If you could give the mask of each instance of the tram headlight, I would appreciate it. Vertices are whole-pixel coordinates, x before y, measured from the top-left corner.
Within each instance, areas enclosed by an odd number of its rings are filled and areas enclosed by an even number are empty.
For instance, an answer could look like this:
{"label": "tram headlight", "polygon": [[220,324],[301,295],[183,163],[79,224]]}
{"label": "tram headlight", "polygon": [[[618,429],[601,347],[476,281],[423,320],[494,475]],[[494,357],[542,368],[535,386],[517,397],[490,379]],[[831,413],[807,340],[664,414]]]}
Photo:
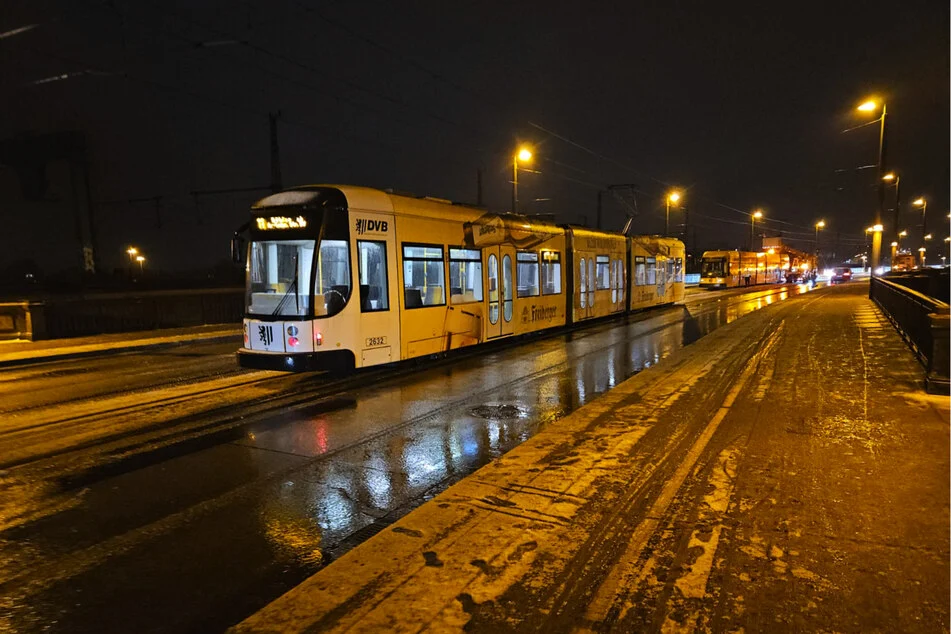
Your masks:
{"label": "tram headlight", "polygon": [[315,346],[319,346],[322,345],[323,338],[321,333],[319,332],[315,332],[314,337],[314,342]]}

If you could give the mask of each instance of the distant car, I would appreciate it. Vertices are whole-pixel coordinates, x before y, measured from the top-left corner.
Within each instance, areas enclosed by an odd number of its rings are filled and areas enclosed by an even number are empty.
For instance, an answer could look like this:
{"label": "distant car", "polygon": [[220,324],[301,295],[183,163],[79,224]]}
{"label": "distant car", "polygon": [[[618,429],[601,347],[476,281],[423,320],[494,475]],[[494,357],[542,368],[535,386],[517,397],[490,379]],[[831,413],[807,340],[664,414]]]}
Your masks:
{"label": "distant car", "polygon": [[845,282],[850,281],[852,277],[852,273],[851,269],[845,267],[835,268],[829,280],[834,283],[839,282]]}

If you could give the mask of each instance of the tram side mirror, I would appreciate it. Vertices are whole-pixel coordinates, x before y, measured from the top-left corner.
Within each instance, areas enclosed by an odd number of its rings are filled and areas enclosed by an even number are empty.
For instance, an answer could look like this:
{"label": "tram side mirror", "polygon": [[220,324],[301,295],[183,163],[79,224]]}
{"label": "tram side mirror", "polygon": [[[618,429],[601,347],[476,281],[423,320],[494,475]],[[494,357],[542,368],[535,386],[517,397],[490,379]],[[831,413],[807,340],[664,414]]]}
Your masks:
{"label": "tram side mirror", "polygon": [[231,239],[231,250],[232,260],[234,264],[239,265],[243,263],[245,259],[245,240],[239,235],[236,232]]}

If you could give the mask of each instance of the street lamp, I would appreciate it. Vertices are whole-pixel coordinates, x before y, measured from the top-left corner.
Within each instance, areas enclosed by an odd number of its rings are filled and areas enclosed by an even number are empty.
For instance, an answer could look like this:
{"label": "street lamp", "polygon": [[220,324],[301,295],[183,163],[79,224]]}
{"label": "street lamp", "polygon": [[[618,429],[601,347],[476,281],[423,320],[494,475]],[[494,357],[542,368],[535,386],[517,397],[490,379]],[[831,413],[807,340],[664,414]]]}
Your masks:
{"label": "street lamp", "polygon": [[818,268],[819,258],[819,247],[818,242],[819,230],[825,227],[825,223],[824,220],[819,220],[815,225],[815,247],[816,261],[816,265]]}
{"label": "street lamp", "polygon": [[898,247],[898,241],[892,241],[890,245],[891,247],[890,261],[891,263],[891,269],[895,271],[897,253]]}
{"label": "street lamp", "polygon": [[669,212],[671,203],[677,203],[681,197],[680,193],[676,191],[671,191],[666,198],[665,228],[664,234],[666,238],[669,234]]}
{"label": "street lamp", "polygon": [[140,268],[140,274],[144,274],[144,263],[146,259],[143,255],[139,255],[135,257],[135,259],[139,264]]}
{"label": "street lamp", "polygon": [[925,267],[925,258],[926,248],[923,246],[918,249],[920,256],[920,267],[923,268]]}
{"label": "street lamp", "polygon": [[894,183],[895,191],[895,198],[894,221],[893,230],[896,236],[899,232],[900,216],[900,175],[896,172],[889,172],[882,177],[882,180],[889,184]]}
{"label": "street lamp", "polygon": [[927,200],[921,197],[912,202],[913,206],[918,206],[922,208],[921,218],[922,230],[922,246],[925,240],[926,230],[926,220]]}
{"label": "street lamp", "polygon": [[[878,178],[879,202],[874,221],[875,225],[881,225],[884,209],[884,200],[885,182],[883,173],[887,147],[886,142],[886,118],[887,112],[886,105],[883,101],[881,105],[879,150],[878,155]],[[873,233],[872,252],[872,267],[873,274],[879,263],[881,244],[881,231]],[[878,107],[878,103],[872,99],[858,106],[858,110],[862,112],[874,112]]]}
{"label": "street lamp", "polygon": [[512,204],[513,212],[518,214],[518,177],[519,161],[526,163],[530,161],[533,155],[531,151],[527,146],[523,146],[515,154],[513,158],[513,181]]}
{"label": "street lamp", "polygon": [[135,257],[138,253],[138,252],[137,248],[130,246],[125,252],[129,255],[130,263],[134,262]]}
{"label": "street lamp", "polygon": [[763,214],[761,210],[757,210],[751,214],[751,230],[750,247],[750,251],[754,251],[754,239],[755,221],[762,218]]}

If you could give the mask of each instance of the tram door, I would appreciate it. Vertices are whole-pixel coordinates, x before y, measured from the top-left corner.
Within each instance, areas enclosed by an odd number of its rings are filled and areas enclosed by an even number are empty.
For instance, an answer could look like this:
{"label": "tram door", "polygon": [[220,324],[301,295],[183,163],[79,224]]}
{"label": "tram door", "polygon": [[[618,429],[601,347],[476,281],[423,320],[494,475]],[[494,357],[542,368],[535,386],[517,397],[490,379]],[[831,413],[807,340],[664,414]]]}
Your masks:
{"label": "tram door", "polygon": [[514,280],[513,271],[515,256],[513,247],[503,246],[483,248],[484,267],[486,278],[486,288],[485,299],[487,320],[485,324],[486,334],[486,339],[512,334],[514,330]]}

